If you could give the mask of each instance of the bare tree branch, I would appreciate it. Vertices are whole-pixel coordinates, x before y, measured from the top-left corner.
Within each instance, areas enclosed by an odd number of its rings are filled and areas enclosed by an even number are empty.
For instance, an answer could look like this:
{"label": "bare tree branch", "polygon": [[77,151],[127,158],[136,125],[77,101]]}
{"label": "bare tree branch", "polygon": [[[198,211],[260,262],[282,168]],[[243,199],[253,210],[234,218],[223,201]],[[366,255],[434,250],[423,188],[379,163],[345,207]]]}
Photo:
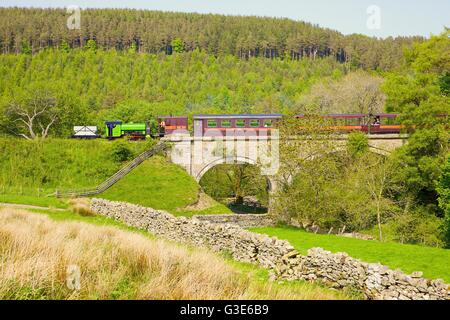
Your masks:
{"label": "bare tree branch", "polygon": [[27,98],[22,101],[12,101],[7,109],[7,112],[12,119],[13,122],[19,122],[22,129],[28,133],[22,132],[16,133],[17,135],[31,140],[39,138],[39,134],[35,130],[35,126],[39,127],[41,132],[40,133],[41,138],[46,138],[52,125],[57,121],[57,114],[55,108],[56,105],[55,100],[47,91],[43,91],[36,94],[29,98]]}

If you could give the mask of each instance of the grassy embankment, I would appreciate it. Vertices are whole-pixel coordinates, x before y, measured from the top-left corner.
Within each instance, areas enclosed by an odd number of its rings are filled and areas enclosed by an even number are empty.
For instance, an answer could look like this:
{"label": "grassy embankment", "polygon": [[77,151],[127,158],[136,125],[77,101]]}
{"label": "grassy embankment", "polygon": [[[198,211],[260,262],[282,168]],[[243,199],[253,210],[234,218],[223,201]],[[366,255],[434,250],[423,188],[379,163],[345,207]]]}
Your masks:
{"label": "grassy embankment", "polygon": [[[25,141],[24,139],[0,138],[0,151],[3,155],[0,159],[0,202],[25,204],[59,208],[67,208],[67,200],[45,196],[53,193],[58,189],[80,189],[94,187],[113,174],[126,163],[116,159],[119,147],[124,141],[116,141],[112,142],[103,140],[81,141],[66,139],[52,139],[44,141]],[[195,180],[179,167],[168,162],[159,155],[146,161],[106,192],[98,196],[113,200],[124,201],[160,209],[167,210],[176,215],[230,213],[229,209],[214,201],[207,207],[196,210],[186,209],[196,202],[199,196],[199,187]],[[151,146],[151,141],[134,143],[130,142],[125,144],[133,156],[138,154]]]}
{"label": "grassy embankment", "polygon": [[[136,233],[133,229],[103,217],[93,216],[81,216],[75,213],[55,211],[46,211],[45,215],[3,208],[0,212],[0,258],[5,268],[0,268],[0,299],[349,299],[357,296],[321,287],[317,285],[299,281],[288,283],[268,282],[267,271],[248,264],[233,262],[225,257],[214,254],[207,250],[183,246],[169,242],[155,239],[143,232]],[[66,287],[67,270],[70,265],[78,266],[81,272],[80,291],[75,291]]]}
{"label": "grassy embankment", "polygon": [[256,228],[251,231],[263,233],[283,239],[287,240],[300,252],[305,254],[309,248],[316,247],[321,247],[332,252],[345,252],[354,257],[366,262],[381,263],[393,269],[398,268],[407,273],[421,270],[426,278],[442,278],[446,283],[450,283],[450,250],[424,246],[404,244],[389,242],[369,241],[332,235],[324,235],[309,233],[299,229],[288,227],[269,227],[267,228]]}
{"label": "grassy embankment", "polygon": [[105,192],[98,196],[103,198],[112,200],[125,201],[153,208],[166,210],[175,215],[179,215],[190,216],[194,214],[213,214],[228,213],[231,211],[227,207],[214,201],[212,202],[210,207],[199,210],[189,210],[186,207],[196,202],[199,196],[199,186],[195,180],[190,176],[180,167],[167,162],[164,158],[157,156],[146,161],[135,169]]}

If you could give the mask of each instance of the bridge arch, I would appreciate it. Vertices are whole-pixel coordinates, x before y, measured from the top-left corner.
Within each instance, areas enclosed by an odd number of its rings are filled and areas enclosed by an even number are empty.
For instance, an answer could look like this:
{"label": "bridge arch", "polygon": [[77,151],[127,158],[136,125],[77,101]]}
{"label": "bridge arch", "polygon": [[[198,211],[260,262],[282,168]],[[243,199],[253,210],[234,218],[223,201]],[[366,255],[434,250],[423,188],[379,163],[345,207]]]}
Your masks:
{"label": "bridge arch", "polygon": [[247,157],[221,157],[223,158],[216,159],[205,165],[200,169],[195,178],[197,182],[199,182],[206,172],[218,165],[225,164],[242,164],[247,163],[253,165],[257,165],[255,161]]}
{"label": "bridge arch", "polygon": [[[196,181],[199,182],[206,172],[218,165],[225,164],[243,164],[245,163],[253,165],[258,166],[257,162],[251,158],[245,157],[229,156],[231,157],[224,157],[214,160],[202,167],[198,172],[195,177]],[[269,176],[265,176],[268,184],[268,191],[271,192],[276,189],[276,182],[274,177]]]}

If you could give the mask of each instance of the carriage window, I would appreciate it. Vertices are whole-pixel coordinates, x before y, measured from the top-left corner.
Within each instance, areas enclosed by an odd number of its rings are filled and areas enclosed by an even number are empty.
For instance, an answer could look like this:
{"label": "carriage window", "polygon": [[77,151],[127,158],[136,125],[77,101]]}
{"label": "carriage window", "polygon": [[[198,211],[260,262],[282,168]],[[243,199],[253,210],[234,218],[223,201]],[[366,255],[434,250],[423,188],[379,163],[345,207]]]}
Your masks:
{"label": "carriage window", "polygon": [[210,128],[216,128],[217,126],[217,121],[215,120],[207,120],[207,127]]}
{"label": "carriage window", "polygon": [[224,128],[230,128],[231,126],[231,121],[229,120],[222,120],[221,122],[221,126]]}
{"label": "carriage window", "polygon": [[390,118],[386,118],[382,119],[382,123],[385,123],[389,125],[393,125],[397,124],[396,118],[394,118],[388,117]]}
{"label": "carriage window", "polygon": [[335,118],[334,120],[334,124],[338,126],[344,126],[346,121],[346,119],[344,118]]}
{"label": "carriage window", "polygon": [[253,127],[259,127],[260,122],[258,121],[260,120],[252,119],[254,120],[250,120],[250,126]]}
{"label": "carriage window", "polygon": [[245,120],[239,119],[241,120],[236,120],[235,125],[236,123],[236,127],[245,127]]}
{"label": "carriage window", "polygon": [[264,123],[264,127],[272,127],[272,120],[265,120]]}
{"label": "carriage window", "polygon": [[360,118],[349,118],[347,119],[346,120],[346,125],[353,126],[361,125],[360,124]]}

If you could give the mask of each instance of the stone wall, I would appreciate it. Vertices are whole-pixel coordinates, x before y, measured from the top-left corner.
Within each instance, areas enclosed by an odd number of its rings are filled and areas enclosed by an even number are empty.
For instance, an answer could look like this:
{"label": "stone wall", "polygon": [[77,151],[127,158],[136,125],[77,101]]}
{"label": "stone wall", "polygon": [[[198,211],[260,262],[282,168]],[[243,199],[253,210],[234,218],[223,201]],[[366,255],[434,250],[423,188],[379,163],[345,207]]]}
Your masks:
{"label": "stone wall", "polygon": [[415,272],[410,275],[405,274],[399,270],[392,270],[387,267],[380,264],[366,263],[350,257],[345,253],[338,253],[334,254],[321,248],[313,248],[308,251],[308,256],[299,256],[294,259],[290,259],[288,265],[281,266],[282,270],[279,271],[281,277],[290,280],[304,279],[305,280],[319,280],[330,287],[339,288],[352,287],[364,293],[366,297],[370,299],[407,300],[450,300],[449,285],[440,280],[431,280],[422,278],[422,272]]}
{"label": "stone wall", "polygon": [[202,221],[208,221],[215,224],[225,224],[227,223],[237,225],[243,228],[262,227],[271,226],[275,225],[274,220],[267,214],[222,214],[218,215],[196,215],[192,218]]}
{"label": "stone wall", "polygon": [[260,234],[253,233],[233,224],[219,224],[200,220],[196,218],[175,217],[165,212],[126,203],[116,202],[100,199],[92,199],[91,210],[97,213],[123,222],[127,225],[143,229],[167,239],[198,246],[206,246],[215,251],[227,251],[238,261],[257,263],[263,267],[271,269],[274,277],[290,280],[302,279],[307,280],[318,280],[329,286],[336,288],[351,287],[360,291],[369,299],[441,299],[450,300],[449,286],[440,280],[430,280],[422,278],[420,272],[407,275],[398,270],[394,271],[382,265],[365,263],[350,257],[344,253],[332,253],[319,248],[310,249],[306,256],[300,254],[286,241]]}

